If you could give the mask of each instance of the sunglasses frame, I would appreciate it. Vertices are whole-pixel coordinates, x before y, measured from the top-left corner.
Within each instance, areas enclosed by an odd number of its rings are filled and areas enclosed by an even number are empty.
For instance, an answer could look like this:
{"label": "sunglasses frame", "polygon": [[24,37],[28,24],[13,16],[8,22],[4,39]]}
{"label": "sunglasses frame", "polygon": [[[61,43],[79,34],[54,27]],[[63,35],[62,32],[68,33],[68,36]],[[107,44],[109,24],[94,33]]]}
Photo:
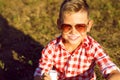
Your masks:
{"label": "sunglasses frame", "polygon": [[[74,26],[77,31],[80,32],[85,32],[87,28],[87,25],[85,24],[75,24]],[[61,24],[61,27],[62,31],[67,32],[71,31],[73,27],[72,25],[68,24]]]}

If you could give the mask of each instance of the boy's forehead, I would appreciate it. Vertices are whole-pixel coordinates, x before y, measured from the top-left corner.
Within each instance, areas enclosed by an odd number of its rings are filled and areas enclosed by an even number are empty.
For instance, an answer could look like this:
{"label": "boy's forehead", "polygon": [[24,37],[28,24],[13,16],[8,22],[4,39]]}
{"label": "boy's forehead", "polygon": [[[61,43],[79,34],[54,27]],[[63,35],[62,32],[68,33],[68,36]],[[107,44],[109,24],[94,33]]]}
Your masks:
{"label": "boy's forehead", "polygon": [[88,18],[88,13],[85,11],[80,11],[78,12],[64,12],[62,18],[64,19],[65,18],[74,17],[78,17],[81,18],[79,17],[84,18]]}
{"label": "boy's forehead", "polygon": [[72,24],[85,23],[88,21],[87,13],[85,12],[77,12],[75,13],[68,13],[64,14],[64,16],[62,20],[64,21],[62,21],[63,23]]}
{"label": "boy's forehead", "polygon": [[65,14],[63,18],[63,23],[70,24],[74,24],[87,23],[88,20],[87,15],[83,13],[79,14],[78,13],[75,13],[71,14]]}

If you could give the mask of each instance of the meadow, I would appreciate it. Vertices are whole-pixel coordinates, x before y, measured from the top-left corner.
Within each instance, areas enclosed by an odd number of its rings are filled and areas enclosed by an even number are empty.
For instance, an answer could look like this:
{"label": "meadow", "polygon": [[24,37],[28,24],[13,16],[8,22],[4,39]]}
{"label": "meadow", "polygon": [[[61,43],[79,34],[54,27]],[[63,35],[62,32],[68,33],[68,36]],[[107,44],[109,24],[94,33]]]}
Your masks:
{"label": "meadow", "polygon": [[[41,51],[48,42],[56,37],[60,35],[60,33],[58,29],[57,28],[57,24],[56,24],[58,16],[60,4],[61,4],[62,0],[0,0],[0,80],[33,80],[33,74],[35,69],[38,65],[38,60],[41,56]],[[90,18],[94,20],[94,25],[90,33],[87,33],[90,35],[100,43],[106,52],[120,69],[120,17],[120,0],[87,0],[88,3],[90,7]],[[104,80],[99,71],[97,65],[95,69],[96,70],[97,76],[97,80]]]}

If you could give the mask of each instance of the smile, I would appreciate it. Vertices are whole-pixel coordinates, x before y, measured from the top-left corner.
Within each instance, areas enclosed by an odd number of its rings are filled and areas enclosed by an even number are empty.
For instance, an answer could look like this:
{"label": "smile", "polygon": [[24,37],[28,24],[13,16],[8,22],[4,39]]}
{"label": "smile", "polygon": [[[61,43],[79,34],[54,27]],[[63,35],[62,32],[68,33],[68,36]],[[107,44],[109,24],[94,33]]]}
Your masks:
{"label": "smile", "polygon": [[67,37],[71,40],[76,40],[81,36],[75,35],[70,35]]}

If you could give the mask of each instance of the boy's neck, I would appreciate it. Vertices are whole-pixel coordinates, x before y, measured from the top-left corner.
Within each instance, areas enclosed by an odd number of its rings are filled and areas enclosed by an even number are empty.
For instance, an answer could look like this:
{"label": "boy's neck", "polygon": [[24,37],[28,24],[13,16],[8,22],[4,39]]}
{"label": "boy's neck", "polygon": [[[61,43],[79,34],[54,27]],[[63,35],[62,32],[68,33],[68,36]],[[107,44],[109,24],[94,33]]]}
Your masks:
{"label": "boy's neck", "polygon": [[77,50],[77,47],[82,43],[75,44],[71,44],[68,42],[63,42],[64,45],[66,50],[70,52],[73,52],[76,48]]}

